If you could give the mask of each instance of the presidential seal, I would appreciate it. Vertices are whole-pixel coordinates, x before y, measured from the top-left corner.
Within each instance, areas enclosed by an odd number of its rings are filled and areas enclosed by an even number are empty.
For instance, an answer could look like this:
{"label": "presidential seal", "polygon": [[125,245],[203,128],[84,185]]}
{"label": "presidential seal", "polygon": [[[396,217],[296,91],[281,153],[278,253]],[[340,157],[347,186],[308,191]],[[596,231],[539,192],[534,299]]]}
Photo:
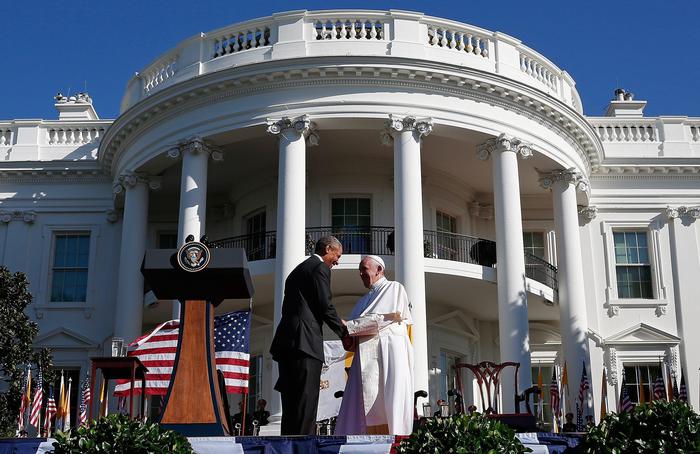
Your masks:
{"label": "presidential seal", "polygon": [[210,258],[210,252],[207,246],[199,242],[193,241],[184,244],[178,251],[177,258],[179,266],[184,270],[188,272],[197,272],[203,270],[208,265]]}

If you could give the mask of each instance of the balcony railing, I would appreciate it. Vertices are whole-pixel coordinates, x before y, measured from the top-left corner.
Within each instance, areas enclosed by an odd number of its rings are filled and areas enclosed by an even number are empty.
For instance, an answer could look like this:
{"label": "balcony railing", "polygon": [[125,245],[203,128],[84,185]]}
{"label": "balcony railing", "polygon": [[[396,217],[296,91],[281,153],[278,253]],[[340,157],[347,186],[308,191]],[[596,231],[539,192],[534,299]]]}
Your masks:
{"label": "balcony railing", "polygon": [[[459,234],[426,230],[424,234],[423,247],[425,257],[434,258],[491,267],[496,264],[496,242],[489,240]],[[313,253],[316,241],[323,236],[332,235],[338,238],[342,244],[344,254],[359,254],[394,255],[394,227],[369,226],[350,228],[318,227],[306,228],[305,250],[307,255]],[[211,242],[211,247],[226,248],[245,248],[249,261],[275,258],[276,242],[276,231],[264,232],[222,239]],[[553,289],[556,295],[558,284],[556,267],[536,256],[525,252],[525,272],[526,276]]]}

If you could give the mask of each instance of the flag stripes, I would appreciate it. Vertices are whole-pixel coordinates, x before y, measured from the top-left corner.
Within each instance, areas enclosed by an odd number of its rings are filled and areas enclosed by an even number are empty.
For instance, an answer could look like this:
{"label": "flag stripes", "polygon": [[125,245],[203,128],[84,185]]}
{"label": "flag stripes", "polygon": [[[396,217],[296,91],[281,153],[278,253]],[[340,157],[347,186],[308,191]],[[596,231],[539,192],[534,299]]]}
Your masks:
{"label": "flag stripes", "polygon": [[[249,385],[249,333],[250,311],[238,311],[215,317],[215,334],[214,339],[216,368],[223,373],[227,393],[246,393]],[[129,345],[128,356],[136,356],[148,369],[146,376],[146,395],[166,395],[169,384],[176,355],[180,320],[171,320],[160,325],[151,332],[138,338]],[[118,396],[127,396],[130,389],[129,380],[118,380],[114,394]],[[135,394],[141,393],[140,385],[136,383]]]}

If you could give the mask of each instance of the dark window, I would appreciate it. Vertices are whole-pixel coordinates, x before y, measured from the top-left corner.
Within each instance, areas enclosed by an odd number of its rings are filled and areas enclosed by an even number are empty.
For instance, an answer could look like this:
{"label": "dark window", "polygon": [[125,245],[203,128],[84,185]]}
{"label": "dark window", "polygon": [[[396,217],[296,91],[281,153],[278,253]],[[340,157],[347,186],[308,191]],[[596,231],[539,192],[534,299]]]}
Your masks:
{"label": "dark window", "polygon": [[372,252],[370,242],[371,237],[370,232],[371,219],[370,198],[333,198],[331,205],[331,210],[332,232],[341,242],[343,246],[343,252],[347,254],[355,254],[368,253]]}
{"label": "dark window", "polygon": [[161,249],[176,249],[180,246],[177,243],[178,234],[173,232],[159,232],[157,240],[157,247]]}
{"label": "dark window", "polygon": [[649,299],[653,298],[651,267],[648,250],[647,235],[645,231],[624,231],[613,233],[614,239],[618,298],[640,298]]}
{"label": "dark window", "polygon": [[86,302],[90,237],[89,232],[71,232],[69,233],[57,233],[54,237],[54,252],[51,281],[51,294],[50,301],[55,302]]}
{"label": "dark window", "polygon": [[[628,394],[632,403],[649,402],[653,399],[653,384],[660,372],[660,368],[658,364],[653,365],[624,365],[624,376]],[[640,391],[644,393],[643,400]]]}
{"label": "dark window", "polygon": [[437,249],[435,252],[437,258],[449,260],[455,260],[457,256],[457,244],[455,234],[457,231],[457,218],[443,212],[437,211],[436,213],[437,241]]}
{"label": "dark window", "polygon": [[266,212],[263,210],[246,217],[246,251],[248,255],[248,260],[258,260],[266,258],[266,234]]}

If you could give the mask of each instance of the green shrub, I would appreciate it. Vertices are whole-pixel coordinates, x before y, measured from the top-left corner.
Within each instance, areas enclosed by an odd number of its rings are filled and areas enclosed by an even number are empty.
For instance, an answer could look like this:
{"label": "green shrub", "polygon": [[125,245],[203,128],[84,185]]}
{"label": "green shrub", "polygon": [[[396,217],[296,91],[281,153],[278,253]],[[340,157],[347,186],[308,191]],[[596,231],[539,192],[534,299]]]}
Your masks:
{"label": "green shrub", "polygon": [[677,453],[691,453],[700,451],[700,418],[685,402],[675,400],[670,402],[662,401],[639,405],[631,413],[608,414],[598,426],[590,428],[581,445],[585,453],[596,454]]}
{"label": "green shrub", "polygon": [[144,422],[133,420],[126,415],[113,414],[93,421],[87,426],[81,427],[74,431],[62,432],[57,432],[55,437],[57,441],[53,443],[55,454],[95,454],[109,453],[118,454],[122,453],[135,454],[164,453],[189,454],[194,452],[187,438],[176,432],[164,429],[159,425],[150,421]]}
{"label": "green shrub", "polygon": [[522,444],[517,438],[514,430],[498,421],[477,413],[469,415],[457,415],[447,418],[431,418],[409,437],[401,441],[397,451],[402,454],[447,454],[451,453],[460,454],[474,453],[495,454],[517,454],[532,451]]}

